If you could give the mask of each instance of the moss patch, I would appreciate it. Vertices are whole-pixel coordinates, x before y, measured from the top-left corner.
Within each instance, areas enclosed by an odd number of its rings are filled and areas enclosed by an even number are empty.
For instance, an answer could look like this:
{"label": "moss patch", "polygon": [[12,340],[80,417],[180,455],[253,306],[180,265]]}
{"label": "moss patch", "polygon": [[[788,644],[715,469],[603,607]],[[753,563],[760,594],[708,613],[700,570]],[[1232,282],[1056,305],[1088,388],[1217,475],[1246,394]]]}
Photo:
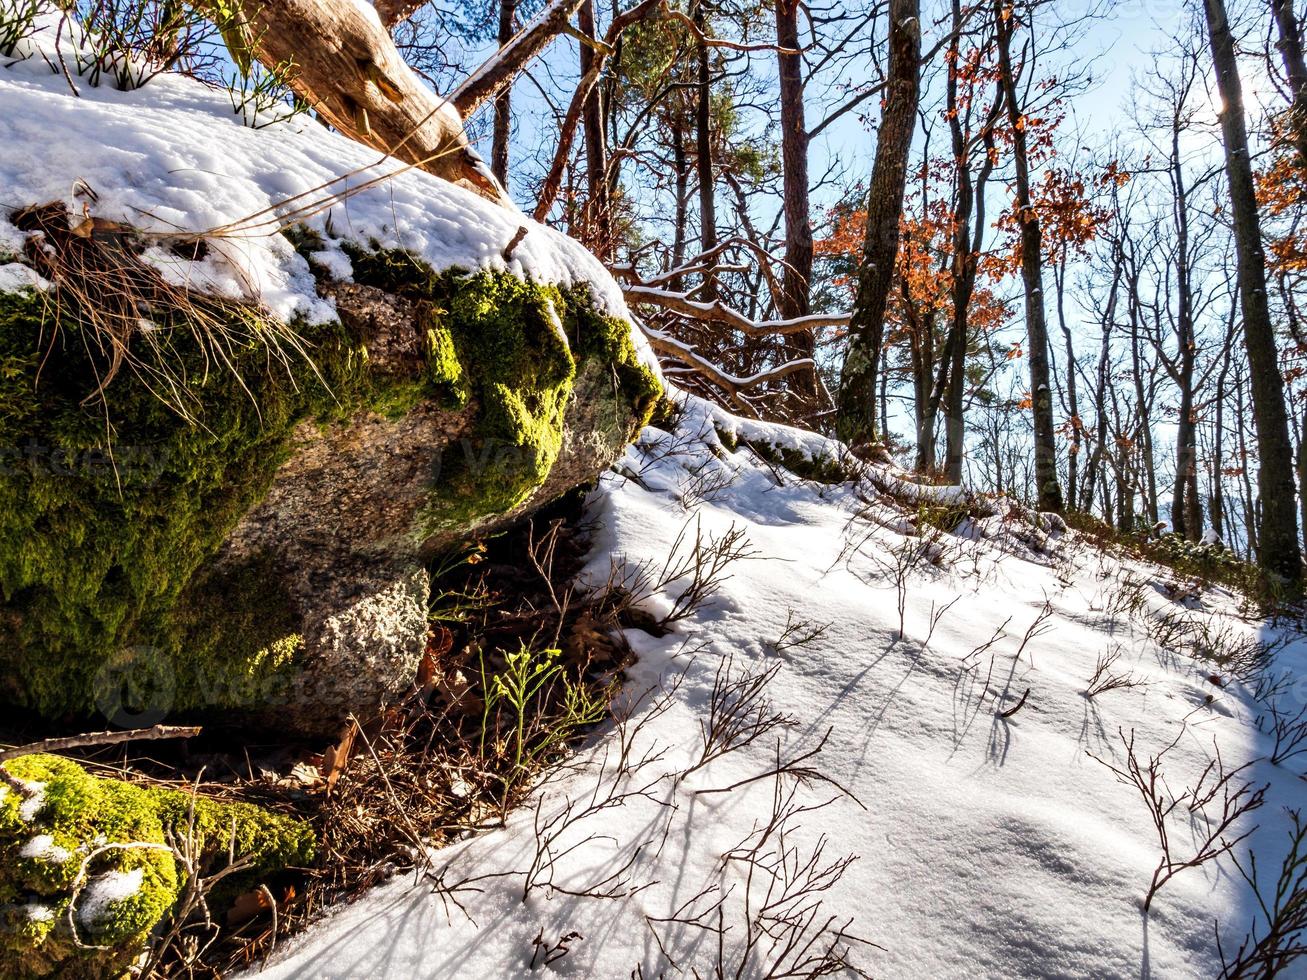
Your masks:
{"label": "moss patch", "polygon": [[282,867],[305,865],[314,855],[314,838],[306,824],[247,805],[195,798],[181,791],[142,787],[89,775],[75,762],[54,756],[28,756],[6,763],[7,771],[30,786],[34,794],[26,798],[8,787],[0,798],[0,903],[6,926],[0,945],[0,976],[116,977],[140,953],[151,931],[172,908],[185,882],[165,835],[193,835],[206,872],[225,860],[229,845],[253,863],[240,877],[246,884]]}
{"label": "moss patch", "polygon": [[825,484],[839,484],[853,479],[855,475],[850,468],[831,456],[824,455],[810,456],[800,450],[764,442],[745,441],[746,445],[765,461],[785,469],[802,479]]}
{"label": "moss patch", "polygon": [[[391,392],[368,375],[363,354],[337,323],[303,331],[318,370],[302,364],[292,370],[268,358],[266,346],[252,340],[230,352],[234,369],[205,369],[205,355],[183,320],[165,324],[171,368],[184,374],[198,411],[192,422],[162,403],[140,375],[123,370],[108,388],[103,402],[87,399],[103,369],[73,314],[55,322],[39,296],[0,294],[0,445],[6,453],[0,471],[0,651],[9,698],[48,714],[91,709],[98,693],[112,698],[119,674],[171,685],[172,697],[164,709],[198,705],[210,687],[244,682],[257,653],[288,636],[286,616],[249,615],[250,610],[269,610],[277,594],[266,577],[239,592],[240,599],[260,597],[244,614],[245,629],[209,633],[210,625],[178,615],[185,588],[238,520],[261,498],[287,455],[293,428],[305,418],[340,418],[389,400]],[[209,596],[218,606],[236,594],[214,590]]]}
{"label": "moss patch", "polygon": [[340,323],[295,326],[313,361],[278,362],[249,325],[250,310],[232,309],[242,328],[227,354],[231,366],[214,365],[183,314],[153,313],[156,337],[195,409],[192,421],[162,403],[146,378],[124,368],[108,387],[103,402],[88,398],[106,368],[75,310],[64,308],[58,322],[42,297],[29,291],[0,296],[0,695],[49,716],[98,710],[136,724],[156,721],[165,712],[266,703],[296,675],[299,613],[281,591],[279,570],[264,562],[214,573],[204,568],[238,520],[264,497],[300,422],[327,424],[369,411],[396,418],[426,400],[479,412],[471,437],[448,449],[413,536],[474,530],[478,522],[519,505],[543,483],[557,458],[577,367],[590,361],[613,376],[614,419],[645,421],[662,393],[657,378],[639,363],[626,325],[597,311],[585,291],[530,284],[506,273],[438,273],[402,252],[350,249],[358,281],[419,301],[422,363],[411,375],[396,377],[371,369],[365,343]]}
{"label": "moss patch", "polygon": [[459,405],[475,397],[482,410],[474,435],[448,450],[422,518],[422,536],[475,527],[482,520],[518,507],[546,480],[561,448],[568,405],[578,373],[592,360],[612,371],[614,417],[646,423],[663,391],[657,377],[638,360],[627,325],[598,311],[585,288],[564,290],[486,271],[471,275],[455,269],[441,274],[403,251],[346,247],[358,282],[418,301],[428,323],[428,362],[435,382],[447,387]]}

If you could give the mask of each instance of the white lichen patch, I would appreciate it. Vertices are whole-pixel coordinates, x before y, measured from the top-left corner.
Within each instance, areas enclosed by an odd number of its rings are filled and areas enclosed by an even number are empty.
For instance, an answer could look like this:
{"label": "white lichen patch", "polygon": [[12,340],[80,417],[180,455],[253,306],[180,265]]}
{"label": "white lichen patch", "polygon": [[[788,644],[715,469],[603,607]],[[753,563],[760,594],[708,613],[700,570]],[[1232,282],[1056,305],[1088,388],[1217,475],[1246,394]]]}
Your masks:
{"label": "white lichen patch", "polygon": [[49,861],[47,862],[63,864],[69,857],[71,853],[65,848],[56,844],[52,835],[48,834],[40,834],[28,841],[19,852],[21,857]]}
{"label": "white lichen patch", "polygon": [[25,907],[25,912],[28,919],[33,922],[46,923],[53,921],[55,914],[53,909],[48,906],[34,902],[28,902]]}
{"label": "white lichen patch", "polygon": [[141,889],[144,878],[144,869],[139,867],[126,872],[111,871],[92,880],[83,891],[78,901],[77,918],[84,925],[94,925],[105,919],[111,905],[136,895]]}

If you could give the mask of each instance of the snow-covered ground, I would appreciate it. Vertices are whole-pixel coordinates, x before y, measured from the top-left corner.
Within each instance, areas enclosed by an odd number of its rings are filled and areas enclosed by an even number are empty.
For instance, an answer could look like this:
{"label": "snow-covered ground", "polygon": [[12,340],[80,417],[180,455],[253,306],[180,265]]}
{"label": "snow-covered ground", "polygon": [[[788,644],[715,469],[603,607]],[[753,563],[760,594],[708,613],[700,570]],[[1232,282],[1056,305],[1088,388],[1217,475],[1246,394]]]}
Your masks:
{"label": "snow-covered ground", "polygon": [[[958,534],[914,536],[903,510],[865,487],[804,484],[717,439],[730,417],[693,400],[674,434],[651,428],[592,496],[600,526],[588,575],[606,581],[612,564],[661,570],[674,550],[686,555],[697,535],[750,553],[729,565],[717,595],[661,638],[630,631],[639,658],[625,690],[626,723],[597,735],[569,773],[551,780],[500,830],[436,853],[429,876],[395,881],[329,917],[276,955],[262,978],[515,977],[535,972],[585,977],[808,976],[796,963],[833,949],[877,977],[1217,977],[1216,923],[1228,950],[1238,946],[1253,917],[1254,898],[1228,858],[1179,872],[1141,915],[1142,897],[1162,853],[1141,793],[1121,783],[1105,763],[1125,768],[1124,733],[1142,762],[1159,753],[1168,799],[1196,788],[1218,749],[1226,771],[1249,764],[1228,786],[1269,784],[1264,805],[1225,835],[1261,828],[1233,852],[1256,846],[1263,875],[1273,879],[1284,850],[1289,808],[1307,803],[1303,755],[1272,766],[1252,693],[1179,647],[1206,644],[1225,648],[1286,636],[1270,670],[1301,675],[1307,647],[1301,634],[1238,618],[1234,598],[1220,591],[1174,595],[1163,572],[1109,558],[1067,533],[1038,531],[1016,509],[961,527]],[[700,766],[715,687],[770,674],[754,706],[766,732]],[[1167,819],[1173,859],[1186,859],[1210,826],[1184,802]],[[1100,656],[1137,684],[1085,697]],[[822,450],[815,437],[749,423],[743,435]],[[685,580],[645,601],[655,616],[670,610]],[[1307,685],[1288,683],[1278,696],[1291,713],[1301,709]],[[1192,621],[1186,643],[1149,639]],[[903,632],[900,636],[898,569],[903,569]],[[788,716],[784,725],[767,727],[772,711]]]}
{"label": "snow-covered ground", "polygon": [[[623,694],[624,723],[603,732],[500,830],[434,854],[430,875],[381,888],[279,949],[266,977],[514,977],[537,971],[596,978],[808,975],[828,951],[879,977],[1216,977],[1215,924],[1235,947],[1254,918],[1254,898],[1228,857],[1179,872],[1141,915],[1141,900],[1161,854],[1144,800],[1107,766],[1126,767],[1125,736],[1141,760],[1160,754],[1167,800],[1190,792],[1167,820],[1173,859],[1187,859],[1220,807],[1188,805],[1213,786],[1216,751],[1226,772],[1248,765],[1226,787],[1268,784],[1264,805],[1225,836],[1260,828],[1233,853],[1256,847],[1264,877],[1278,869],[1292,808],[1307,804],[1306,754],[1270,764],[1271,741],[1255,724],[1267,707],[1208,662],[1188,656],[1193,645],[1230,650],[1285,638],[1266,676],[1290,674],[1274,698],[1290,718],[1307,703],[1307,642],[1297,633],[1238,618],[1235,598],[1217,591],[1177,596],[1160,570],[1125,565],[1009,507],[952,535],[916,534],[904,508],[880,497],[872,482],[828,488],[800,482],[753,456],[748,440],[815,454],[839,451],[817,436],[739,421],[692,400],[676,432],[649,430],[595,493],[594,581],[677,563],[696,542],[747,554],[726,567],[717,593],[661,637],[630,632],[638,658]],[[626,311],[616,285],[592,256],[562,235],[377,155],[302,118],[256,130],[242,126],[225,93],[170,75],[131,93],[62,76],[51,23],[0,70],[0,177],[8,210],[61,199],[75,213],[131,224],[161,237],[152,259],[183,282],[256,300],[280,315],[330,316],[303,261],[276,230],[301,220],[326,236],[332,270],[348,276],[341,238],[409,248],[438,267],[500,267],[553,283],[589,282],[610,311]],[[212,246],[203,262],[186,262],[162,246],[175,233],[203,234]],[[722,705],[741,704],[757,738],[720,739]],[[1134,685],[1085,697],[1101,657]],[[886,470],[874,485],[945,502],[958,494],[913,488]],[[644,600],[656,617],[675,608],[684,579]],[[0,251],[20,251],[23,236],[0,216]],[[744,437],[735,452],[718,440],[717,429]],[[530,230],[506,260],[503,252],[522,226]],[[0,282],[27,281],[9,265]]]}

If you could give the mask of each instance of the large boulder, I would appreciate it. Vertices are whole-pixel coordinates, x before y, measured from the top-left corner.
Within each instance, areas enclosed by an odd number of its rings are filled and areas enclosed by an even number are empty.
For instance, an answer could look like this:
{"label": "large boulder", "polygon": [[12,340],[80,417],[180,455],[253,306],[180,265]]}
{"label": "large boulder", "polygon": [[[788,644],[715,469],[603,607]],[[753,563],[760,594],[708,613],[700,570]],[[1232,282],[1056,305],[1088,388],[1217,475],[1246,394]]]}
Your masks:
{"label": "large boulder", "polygon": [[[14,217],[33,234],[25,253],[0,272],[0,573],[0,688],[5,699],[49,716],[101,712],[118,724],[143,724],[184,713],[316,735],[333,734],[348,715],[369,716],[411,684],[427,638],[428,562],[441,551],[505,527],[598,473],[622,453],[660,397],[660,381],[633,347],[629,324],[602,311],[585,288],[529,282],[507,271],[436,271],[412,255],[366,242],[342,243],[353,267],[342,274],[338,260],[318,264],[319,293],[336,305],[334,321],[279,323],[256,309],[169,289],[152,296],[136,325],[99,315],[98,303],[120,309],[123,297],[100,295],[94,278],[53,295],[40,278],[67,274],[68,250],[89,249],[81,266],[103,262],[108,247],[121,263],[146,246],[120,227],[81,238],[58,230],[66,216],[45,211]],[[311,266],[326,244],[318,234],[295,239]]]}

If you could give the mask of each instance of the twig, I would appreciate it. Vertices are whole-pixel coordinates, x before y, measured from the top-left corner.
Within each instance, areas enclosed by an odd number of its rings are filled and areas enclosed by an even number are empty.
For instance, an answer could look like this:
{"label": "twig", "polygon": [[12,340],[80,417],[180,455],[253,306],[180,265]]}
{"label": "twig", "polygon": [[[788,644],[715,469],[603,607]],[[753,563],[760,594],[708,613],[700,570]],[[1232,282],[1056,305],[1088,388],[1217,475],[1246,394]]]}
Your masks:
{"label": "twig", "polygon": [[136,741],[194,737],[203,730],[198,726],[175,726],[157,725],[150,728],[119,731],[107,731],[60,738],[47,739],[20,746],[0,750],[0,762],[28,755],[61,751],[74,748],[115,744],[131,741]]}
{"label": "twig", "polygon": [[999,713],[999,717],[1004,718],[1009,718],[1016,714],[1025,704],[1031,689],[1027,687],[1017,704],[1010,709]]}

